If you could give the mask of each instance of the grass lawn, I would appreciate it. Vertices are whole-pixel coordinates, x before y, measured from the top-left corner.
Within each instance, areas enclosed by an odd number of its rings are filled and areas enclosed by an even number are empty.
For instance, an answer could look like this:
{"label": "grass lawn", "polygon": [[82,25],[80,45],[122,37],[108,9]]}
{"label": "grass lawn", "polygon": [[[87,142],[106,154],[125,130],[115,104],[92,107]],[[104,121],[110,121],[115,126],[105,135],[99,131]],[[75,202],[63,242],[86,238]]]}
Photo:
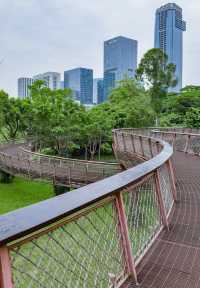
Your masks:
{"label": "grass lawn", "polygon": [[15,176],[13,183],[8,184],[4,184],[0,183],[0,214],[3,214],[19,208],[24,207],[29,205],[49,198],[55,196],[52,185],[46,183],[27,180],[22,178],[16,177]]}

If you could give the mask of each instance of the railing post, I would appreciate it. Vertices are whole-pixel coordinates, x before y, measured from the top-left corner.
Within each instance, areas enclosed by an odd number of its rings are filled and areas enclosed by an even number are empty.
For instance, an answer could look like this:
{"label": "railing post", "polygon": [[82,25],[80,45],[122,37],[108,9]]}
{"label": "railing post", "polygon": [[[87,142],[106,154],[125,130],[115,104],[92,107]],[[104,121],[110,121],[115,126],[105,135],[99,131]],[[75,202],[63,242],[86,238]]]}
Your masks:
{"label": "railing post", "polygon": [[119,226],[119,230],[123,252],[125,258],[125,262],[127,267],[127,273],[134,278],[136,284],[138,284],[136,269],[133,257],[132,252],[131,244],[129,236],[127,221],[124,205],[121,192],[119,192],[116,196],[116,200],[115,202],[118,220]]}
{"label": "railing post", "polygon": [[152,143],[152,141],[149,137],[148,140],[149,148],[151,159],[153,156]]}
{"label": "railing post", "polygon": [[123,145],[124,150],[126,153],[127,150],[125,138],[124,133],[122,133]]}
{"label": "railing post", "polygon": [[171,182],[172,192],[173,198],[176,203],[177,200],[177,191],[175,183],[176,183],[175,178],[174,170],[173,167],[171,159],[170,158],[167,162],[169,173]]}
{"label": "railing post", "polygon": [[132,133],[131,136],[131,140],[133,152],[134,154],[136,150],[135,148],[134,137]]}
{"label": "railing post", "polygon": [[161,219],[163,224],[165,228],[169,231],[169,226],[167,217],[167,213],[166,212],[164,203],[162,195],[161,188],[160,175],[158,169],[155,172],[155,179],[156,191],[157,197],[160,213]]}
{"label": "railing post", "polygon": [[14,288],[12,280],[11,266],[9,254],[8,248],[5,246],[0,248],[0,288]]}
{"label": "railing post", "polygon": [[142,136],[139,136],[139,138],[141,149],[142,156],[146,156],[144,154],[144,149],[143,145]]}
{"label": "railing post", "polygon": [[189,145],[190,139],[190,135],[187,135],[187,139],[185,147],[184,152],[187,153]]}

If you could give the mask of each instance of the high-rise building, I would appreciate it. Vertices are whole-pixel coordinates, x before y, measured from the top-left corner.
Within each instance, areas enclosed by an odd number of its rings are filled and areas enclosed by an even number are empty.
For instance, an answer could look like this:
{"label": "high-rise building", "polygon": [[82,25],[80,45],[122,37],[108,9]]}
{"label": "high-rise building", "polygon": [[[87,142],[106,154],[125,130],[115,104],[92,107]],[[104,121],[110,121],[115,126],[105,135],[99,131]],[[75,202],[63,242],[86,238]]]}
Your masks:
{"label": "high-rise building", "polygon": [[23,99],[29,96],[30,94],[29,87],[33,84],[33,80],[32,78],[22,77],[18,79],[18,97],[22,99]]}
{"label": "high-rise building", "polygon": [[108,40],[104,42],[104,88],[105,98],[106,100],[111,90],[116,86],[118,81],[122,80],[126,77],[130,78],[134,78],[135,74],[135,71],[137,67],[137,60],[138,44],[136,40],[131,39],[121,36]]}
{"label": "high-rise building", "polygon": [[73,96],[75,100],[80,101],[80,103],[85,104],[92,104],[93,102],[93,71],[92,69],[82,68],[74,68],[76,69],[69,70],[64,72],[64,88],[70,88],[73,92]]}
{"label": "high-rise building", "polygon": [[97,104],[97,100],[98,102],[97,97],[98,99],[97,90],[97,84],[100,78],[94,78],[93,81],[93,103],[96,104]]}
{"label": "high-rise building", "polygon": [[182,83],[183,49],[183,31],[186,31],[186,22],[182,20],[182,9],[174,3],[170,3],[163,6],[156,10],[155,33],[155,48],[159,48],[163,50],[168,56],[168,62],[176,65],[176,76],[178,80],[178,83],[176,87],[171,90],[175,92],[179,92],[182,87]]}
{"label": "high-rise building", "polygon": [[99,79],[99,80],[97,84],[97,102],[98,104],[103,103],[106,99],[105,100],[104,87],[104,81],[103,79]]}
{"label": "high-rise building", "polygon": [[[104,91],[101,89],[105,89],[103,87],[103,78],[95,78],[93,81],[93,102],[94,104],[98,104],[102,102],[103,102],[104,96],[102,94],[102,90],[104,94]],[[99,103],[99,101],[101,98],[102,100]]]}
{"label": "high-rise building", "polygon": [[44,81],[46,86],[52,90],[55,90],[60,89],[61,75],[60,73],[54,72],[45,72],[47,73],[39,74],[33,77],[34,81],[38,80],[42,80]]}

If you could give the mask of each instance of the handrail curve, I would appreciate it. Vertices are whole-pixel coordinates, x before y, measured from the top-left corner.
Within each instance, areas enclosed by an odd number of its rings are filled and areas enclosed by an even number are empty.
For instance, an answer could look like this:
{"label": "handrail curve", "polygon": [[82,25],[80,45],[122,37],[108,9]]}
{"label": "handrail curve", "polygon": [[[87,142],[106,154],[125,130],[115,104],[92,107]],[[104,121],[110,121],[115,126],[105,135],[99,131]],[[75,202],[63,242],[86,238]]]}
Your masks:
{"label": "handrail curve", "polygon": [[[13,282],[11,287],[7,284],[2,288],[19,287],[25,287],[30,279],[34,283],[32,287],[54,285],[54,287],[120,287],[130,276],[137,284],[136,266],[146,254],[163,228],[169,229],[168,220],[177,198],[173,165],[171,160],[173,156],[173,148],[177,149],[177,142],[168,141],[168,133],[160,140],[161,131],[156,131],[151,128],[144,129],[117,129],[113,131],[113,149],[118,162],[124,171],[64,194],[12,212],[4,215],[0,216],[0,265],[2,257],[9,257],[12,265],[7,281]],[[57,274],[53,276],[54,264]],[[178,137],[186,136],[177,132]],[[29,156],[34,154],[25,151]],[[6,275],[0,275],[4,279]],[[41,157],[44,155],[35,155]]]}

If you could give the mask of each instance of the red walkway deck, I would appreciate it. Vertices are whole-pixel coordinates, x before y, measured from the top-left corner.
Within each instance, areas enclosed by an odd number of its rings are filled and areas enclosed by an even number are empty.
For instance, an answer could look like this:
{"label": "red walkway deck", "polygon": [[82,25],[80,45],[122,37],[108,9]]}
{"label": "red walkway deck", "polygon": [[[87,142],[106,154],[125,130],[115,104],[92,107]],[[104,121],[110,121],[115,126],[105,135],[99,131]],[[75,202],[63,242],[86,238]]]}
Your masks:
{"label": "red walkway deck", "polygon": [[[199,175],[200,171],[200,157],[188,155],[181,152],[176,152],[174,159],[176,171],[178,196],[178,201],[172,214],[170,220],[170,232],[163,231],[150,250],[148,254],[143,260],[138,269],[138,279],[140,284],[139,287],[145,288],[195,288],[200,287],[200,179]],[[133,284],[129,284],[129,288],[138,287]]]}

